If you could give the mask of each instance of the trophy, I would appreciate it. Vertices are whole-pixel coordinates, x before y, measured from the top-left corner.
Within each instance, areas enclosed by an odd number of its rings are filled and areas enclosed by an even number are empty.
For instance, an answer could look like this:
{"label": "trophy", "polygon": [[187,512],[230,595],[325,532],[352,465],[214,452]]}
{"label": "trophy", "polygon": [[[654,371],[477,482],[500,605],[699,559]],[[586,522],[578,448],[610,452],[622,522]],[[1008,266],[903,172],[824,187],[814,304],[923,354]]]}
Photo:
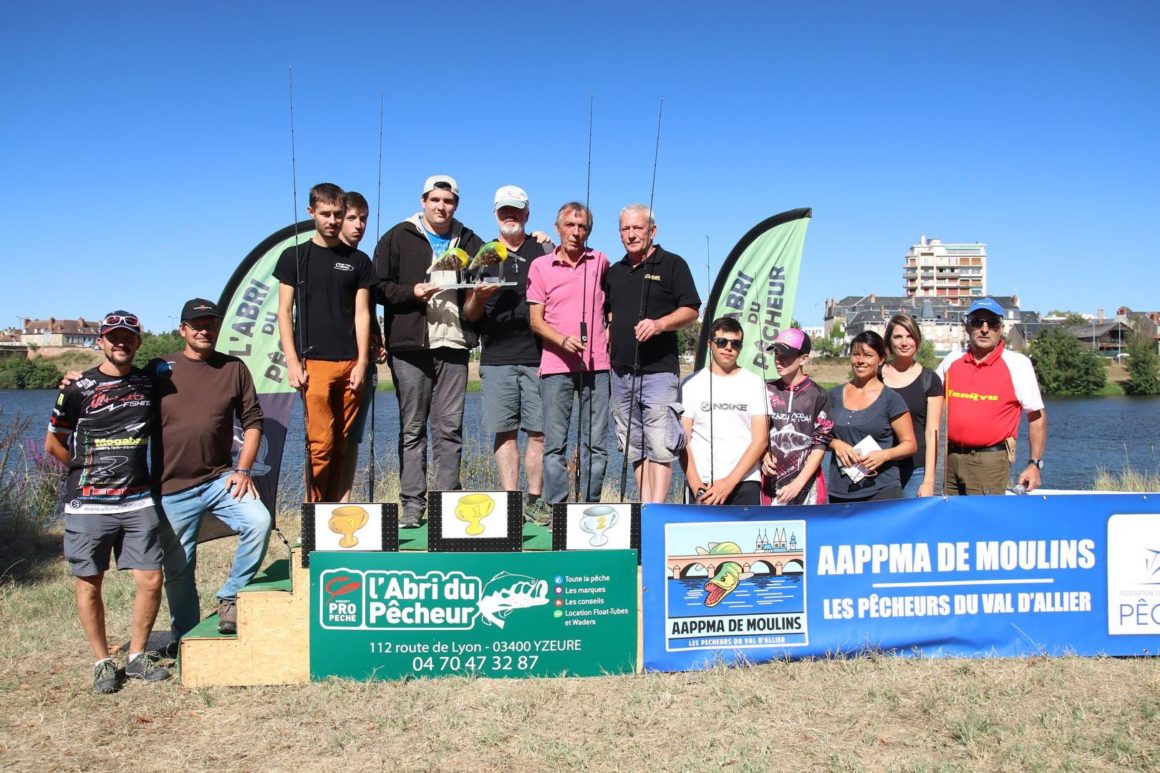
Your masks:
{"label": "trophy", "polygon": [[618,511],[613,507],[605,505],[595,505],[585,509],[579,521],[579,526],[581,530],[591,535],[588,543],[593,547],[601,547],[609,542],[605,532],[613,527],[618,521]]}
{"label": "trophy", "polygon": [[455,510],[456,518],[468,524],[465,531],[468,536],[476,536],[484,532],[484,528],[480,522],[491,513],[495,505],[494,499],[486,493],[474,493],[461,496]]}
{"label": "trophy", "polygon": [[355,505],[346,505],[335,508],[327,525],[332,532],[343,535],[338,544],[343,548],[350,548],[356,546],[360,540],[353,534],[367,524],[369,520],[369,513],[362,507]]}

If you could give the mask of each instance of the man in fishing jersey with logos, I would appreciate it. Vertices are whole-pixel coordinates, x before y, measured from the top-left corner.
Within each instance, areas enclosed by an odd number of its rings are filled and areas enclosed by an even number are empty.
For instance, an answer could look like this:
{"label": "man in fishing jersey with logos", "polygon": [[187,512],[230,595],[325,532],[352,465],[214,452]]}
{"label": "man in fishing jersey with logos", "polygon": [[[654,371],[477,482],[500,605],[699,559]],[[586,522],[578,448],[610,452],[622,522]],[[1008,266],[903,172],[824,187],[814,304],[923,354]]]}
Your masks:
{"label": "man in fishing jersey with logos", "polygon": [[1029,456],[1019,472],[1017,482],[1026,492],[1040,487],[1046,436],[1046,421],[1043,401],[1031,361],[1025,356],[1007,349],[1001,337],[1004,311],[998,303],[989,297],[973,301],[964,318],[969,347],[962,356],[949,362],[938,374],[944,378],[947,409],[947,449],[944,495],[1003,494],[1010,484],[1011,469],[1017,458],[1015,443],[1021,415],[1026,413],[1028,420]]}
{"label": "man in fishing jersey with logos", "polygon": [[612,372],[612,395],[618,445],[632,464],[641,502],[663,503],[667,499],[672,473],[671,463],[677,459],[684,437],[676,404],[679,388],[678,330],[696,321],[701,301],[686,260],[655,243],[656,226],[652,211],[644,204],[632,204],[620,211],[619,230],[626,256],[610,267],[604,283],[610,327],[610,357]]}
{"label": "man in fishing jersey with logos", "polygon": [[[141,342],[141,325],[135,314],[117,310],[103,317],[98,344],[104,360],[59,391],[45,441],[45,450],[69,468],[64,499],[65,525],[64,554],[74,575],[78,616],[95,659],[93,689],[101,695],[117,691],[127,677],[150,681],[167,680],[170,672],[154,664],[145,650],[160,604],[162,584],[162,545],[159,520],[151,493],[147,458],[154,390],[149,375],[131,365]],[[136,588],[127,666],[122,670],[114,664],[108,645],[102,588],[104,574],[110,567],[110,553],[115,555],[118,570],[132,570]]]}
{"label": "man in fishing jersey with logos", "polygon": [[281,345],[285,355],[290,385],[304,393],[311,485],[306,497],[309,502],[337,502],[341,498],[348,437],[358,412],[370,355],[371,289],[376,282],[373,268],[367,255],[343,243],[340,238],[345,211],[344,192],[332,183],[322,183],[311,188],[308,210],[317,228],[311,241],[285,249],[275,266],[274,277],[279,280],[278,321]]}

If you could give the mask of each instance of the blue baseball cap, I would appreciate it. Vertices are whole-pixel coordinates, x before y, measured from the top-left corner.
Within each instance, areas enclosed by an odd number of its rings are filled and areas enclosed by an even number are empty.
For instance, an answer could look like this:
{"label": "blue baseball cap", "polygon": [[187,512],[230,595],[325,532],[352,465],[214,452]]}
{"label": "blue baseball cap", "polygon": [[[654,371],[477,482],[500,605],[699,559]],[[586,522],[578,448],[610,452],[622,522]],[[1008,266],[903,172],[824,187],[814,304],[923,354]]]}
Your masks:
{"label": "blue baseball cap", "polygon": [[984,297],[973,302],[969,307],[965,316],[969,316],[978,311],[984,311],[993,314],[1002,320],[1005,315],[1004,309],[995,301],[989,297]]}

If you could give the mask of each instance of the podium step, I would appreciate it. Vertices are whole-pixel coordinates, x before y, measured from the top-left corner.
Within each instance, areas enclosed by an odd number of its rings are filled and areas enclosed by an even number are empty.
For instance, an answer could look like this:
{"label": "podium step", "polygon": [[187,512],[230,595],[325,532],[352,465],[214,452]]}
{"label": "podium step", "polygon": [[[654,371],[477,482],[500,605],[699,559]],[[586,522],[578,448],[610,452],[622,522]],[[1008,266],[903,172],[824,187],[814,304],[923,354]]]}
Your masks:
{"label": "podium step", "polygon": [[218,618],[214,613],[182,638],[180,656],[182,685],[190,687],[294,684],[309,682],[309,574],[300,567],[299,547],[295,547],[289,560],[274,561],[238,594],[238,631],[237,635],[224,635],[217,632]]}

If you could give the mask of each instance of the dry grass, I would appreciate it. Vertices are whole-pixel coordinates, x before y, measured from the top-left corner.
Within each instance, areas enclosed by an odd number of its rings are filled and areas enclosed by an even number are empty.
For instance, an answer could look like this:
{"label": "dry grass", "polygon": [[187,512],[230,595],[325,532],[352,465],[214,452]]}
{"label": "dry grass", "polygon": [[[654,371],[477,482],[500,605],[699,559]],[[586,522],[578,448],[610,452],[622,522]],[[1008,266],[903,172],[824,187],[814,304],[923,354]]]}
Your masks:
{"label": "dry grass", "polygon": [[[68,569],[53,551],[37,556],[44,569],[23,581],[8,579],[0,589],[0,633],[6,645],[0,658],[0,768],[19,770],[179,769],[312,770],[321,768],[431,770],[571,770],[708,769],[763,770],[780,767],[842,770],[1095,769],[1154,769],[1160,765],[1160,676],[1155,661],[1144,659],[919,660],[873,655],[674,674],[653,674],[584,679],[489,680],[462,678],[362,684],[334,680],[295,687],[185,689],[176,683],[130,684],[117,696],[95,696],[89,689],[91,659],[76,622]],[[199,571],[205,608],[226,572],[234,541],[224,540],[202,546]],[[128,577],[109,576],[106,595],[112,639],[125,640],[132,586]],[[272,559],[287,554],[276,537],[271,547]],[[296,519],[283,517],[283,527],[295,538]]]}

